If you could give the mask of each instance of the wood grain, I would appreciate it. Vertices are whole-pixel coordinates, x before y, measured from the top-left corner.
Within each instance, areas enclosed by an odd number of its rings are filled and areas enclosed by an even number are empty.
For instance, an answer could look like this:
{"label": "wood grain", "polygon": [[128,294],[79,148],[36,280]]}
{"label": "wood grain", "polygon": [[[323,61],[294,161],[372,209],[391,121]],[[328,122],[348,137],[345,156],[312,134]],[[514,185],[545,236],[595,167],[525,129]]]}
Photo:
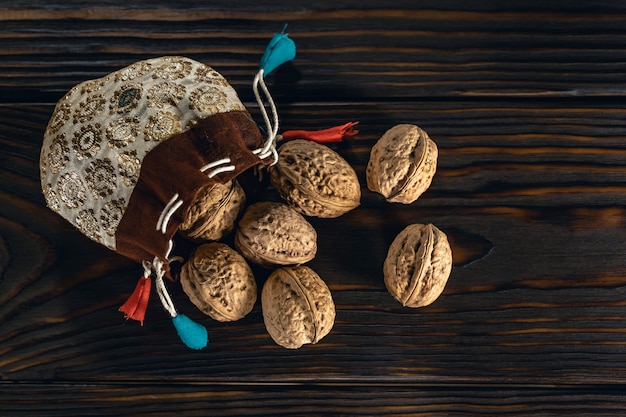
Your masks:
{"label": "wood grain", "polygon": [[0,86],[3,101],[56,101],[69,87],[87,79],[96,78],[142,58],[173,54],[182,54],[214,66],[223,73],[245,97],[250,97],[250,78],[269,37],[287,22],[298,47],[298,66],[284,69],[281,78],[297,80],[297,93],[308,100],[367,99],[386,97],[480,97],[484,96],[537,97],[623,96],[626,90],[622,75],[625,61],[623,22],[626,10],[619,2],[603,6],[554,6],[517,2],[503,10],[497,1],[487,2],[478,10],[437,2],[405,2],[392,8],[378,2],[365,6],[358,2],[319,2],[314,6],[304,6],[296,2],[274,6],[244,2],[234,9],[229,2],[211,2],[210,6],[174,5],[170,2],[154,2],[141,6],[129,6],[119,2],[12,2],[0,12],[3,24],[0,30],[0,71],[4,73]]}
{"label": "wood grain", "polygon": [[[290,384],[258,387],[179,385],[173,387],[163,384],[137,385],[81,385],[52,384],[43,387],[29,384],[10,386],[3,384],[0,402],[6,412],[13,416],[30,415],[68,415],[62,412],[70,412],[76,415],[118,415],[122,409],[125,416],[168,416],[181,413],[190,416],[248,416],[281,415],[314,416],[324,415],[341,416],[355,415],[356,403],[361,413],[371,416],[471,416],[494,415],[509,417],[528,416],[551,417],[557,415],[598,416],[620,416],[625,406],[622,393],[609,389],[583,391],[566,387],[521,389],[513,387],[457,388],[425,387],[421,386],[409,387],[383,385],[349,387],[334,385],[299,386]],[[46,399],[45,405],[33,400],[33,397]]]}
{"label": "wood grain", "polygon": [[[625,29],[626,5],[621,3],[556,2],[488,1],[470,5],[456,1],[344,2],[297,2],[217,1],[207,5],[159,0],[134,6],[111,0],[97,2],[16,0],[0,7],[0,415],[8,415],[262,415],[300,415],[479,416],[623,415],[626,341],[626,182]],[[268,78],[280,112],[282,129],[316,129],[359,120],[359,135],[333,147],[356,169],[363,190],[362,206],[339,219],[312,219],[319,237],[317,258],[310,264],[330,286],[338,310],[334,329],[320,344],[293,351],[275,346],[264,328],[259,304],[245,320],[220,324],[200,315],[177,285],[170,286],[178,309],[208,326],[211,343],[203,352],[190,351],[179,344],[165,310],[152,301],[144,327],[125,321],[117,309],[132,290],[141,271],[138,265],[88,240],[45,206],[39,183],[39,154],[44,130],[56,101],[75,83],[103,75],[139,59],[167,54],[184,54],[213,66],[230,80],[255,118],[259,117],[249,85],[268,38],[286,22],[298,46],[297,59]],[[444,294],[430,307],[414,310],[401,307],[385,290],[381,268],[389,244],[400,230],[411,222],[432,222],[449,235],[455,266]],[[417,123],[439,144],[438,171],[429,190],[411,206],[390,204],[366,189],[364,173],[372,144],[396,123]],[[190,247],[180,240],[177,249],[184,256]],[[256,269],[260,284],[268,272]]]}
{"label": "wood grain", "polygon": [[[623,311],[626,261],[619,244],[625,241],[623,200],[624,158],[615,133],[590,123],[573,139],[557,131],[585,114],[588,119],[607,118],[608,125],[619,124],[623,114],[616,109],[566,108],[538,103],[513,109],[502,104],[425,102],[385,104],[385,112],[375,112],[368,107],[325,108],[296,103],[282,109],[286,125],[302,119],[304,125],[331,119],[350,120],[360,114],[364,120],[359,137],[337,148],[362,176],[370,145],[392,120],[424,120],[426,128],[441,146],[440,168],[429,191],[413,206],[391,205],[365,188],[362,207],[335,220],[311,220],[319,232],[319,254],[311,264],[330,285],[338,306],[336,327],[322,344],[294,352],[275,347],[263,328],[259,306],[243,321],[226,325],[210,322],[212,345],[207,351],[193,353],[179,346],[164,312],[153,304],[145,328],[124,324],[116,308],[135,283],[138,267],[91,242],[44,207],[37,180],[39,143],[51,106],[16,105],[2,121],[2,139],[3,240],[9,256],[2,283],[1,373],[5,379],[120,380],[151,380],[154,376],[153,362],[169,357],[160,370],[168,380],[263,382],[322,380],[344,382],[378,380],[414,383],[427,379],[439,383],[464,381],[492,383],[518,382],[539,384],[624,382],[620,369],[626,364],[614,355],[626,345]],[[433,222],[449,234],[455,259],[454,272],[442,298],[429,308],[417,310],[402,309],[385,291],[380,272],[386,249],[397,232],[410,222]],[[177,288],[178,302],[193,315],[192,307]],[[12,127],[14,120],[30,120],[30,126]],[[454,120],[472,120],[462,132]],[[197,375],[197,360],[206,372]]]}

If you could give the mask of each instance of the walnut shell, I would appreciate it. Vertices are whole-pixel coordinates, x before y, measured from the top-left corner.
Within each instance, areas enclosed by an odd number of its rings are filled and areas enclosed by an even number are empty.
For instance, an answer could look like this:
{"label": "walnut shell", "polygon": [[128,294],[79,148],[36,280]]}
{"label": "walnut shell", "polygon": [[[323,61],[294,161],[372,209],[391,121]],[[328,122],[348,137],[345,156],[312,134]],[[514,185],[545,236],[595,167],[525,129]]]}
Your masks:
{"label": "walnut shell", "polygon": [[386,132],[371,149],[369,161],[366,170],[367,185],[370,190],[381,194],[390,202],[409,204],[417,200],[429,187],[435,174],[438,154],[438,147],[426,132],[417,126],[408,124],[401,124],[393,127]]}
{"label": "walnut shell", "polygon": [[248,207],[239,223],[235,236],[235,245],[244,256],[250,261],[265,267],[271,267],[279,265],[294,265],[307,262],[314,258],[317,251],[317,233],[311,224],[307,222],[305,218],[288,205],[276,202],[259,202]]}
{"label": "walnut shell", "polygon": [[282,197],[299,212],[305,215],[326,218],[335,218],[359,206],[361,194],[358,178],[353,168],[337,153],[328,147],[308,140],[297,139],[287,142],[280,147],[278,161],[270,171],[270,181]]}
{"label": "walnut shell", "polygon": [[251,311],[257,298],[257,286],[251,269],[243,257],[236,251],[225,244],[213,242],[204,244],[197,247],[192,256],[183,266],[180,275],[180,280],[184,291],[197,308],[214,319],[222,322],[239,320]]}
{"label": "walnut shell", "polygon": [[189,209],[184,221],[179,227],[179,233],[190,240],[211,241],[216,241],[233,231],[237,218],[244,208],[246,200],[245,192],[236,180],[225,184],[217,183],[203,189]]}
{"label": "walnut shell", "polygon": [[437,299],[444,289],[452,269],[452,252],[446,235],[432,224],[413,224],[408,226],[396,236],[389,249],[383,266],[384,281],[388,290],[403,306],[412,307],[420,307],[429,305]]}
{"label": "walnut shell", "polygon": [[304,266],[296,266],[292,267],[283,267],[276,270],[270,275],[263,287],[261,296],[262,310],[266,328],[271,337],[278,345],[291,349],[296,349],[305,344],[315,344],[328,334],[334,325],[335,315],[335,306],[329,289],[322,279],[311,268]]}

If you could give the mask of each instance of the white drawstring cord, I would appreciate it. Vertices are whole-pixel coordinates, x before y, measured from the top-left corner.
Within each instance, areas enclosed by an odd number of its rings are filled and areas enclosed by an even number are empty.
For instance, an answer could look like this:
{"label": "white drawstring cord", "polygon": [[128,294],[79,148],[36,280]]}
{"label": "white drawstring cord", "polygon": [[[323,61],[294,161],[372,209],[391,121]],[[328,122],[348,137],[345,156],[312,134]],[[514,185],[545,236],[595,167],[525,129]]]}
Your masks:
{"label": "white drawstring cord", "polygon": [[165,274],[165,269],[162,261],[156,256],[153,261],[153,266],[156,277],[155,282],[156,289],[161,302],[165,310],[169,313],[172,318],[176,317],[178,314],[176,310],[169,294],[165,286],[163,278]]}
{"label": "white drawstring cord", "polygon": [[[276,149],[276,142],[279,126],[279,120],[276,106],[267,86],[264,81],[263,76],[264,70],[261,68],[254,78],[253,87],[253,91],[258,104],[266,126],[268,136],[263,147],[254,150],[253,153],[263,160],[269,156],[273,157],[272,165],[277,164],[278,156]],[[272,121],[269,117],[259,90],[259,84],[269,104],[272,114]]]}
{"label": "white drawstring cord", "polygon": [[[163,306],[168,312],[172,318],[176,317],[178,314],[167,290],[163,279],[165,272],[164,264],[157,255],[153,260],[151,265],[147,260],[142,263],[144,269],[144,276],[149,276],[153,270],[156,277],[155,284],[159,297]],[[155,228],[165,234],[167,230],[167,226],[174,212],[182,206],[183,200],[179,199],[179,194],[175,194],[166,205],[161,213]],[[173,248],[173,241],[169,239],[167,250],[165,257],[168,258]]]}
{"label": "white drawstring cord", "polygon": [[175,194],[166,205],[161,214],[158,220],[156,225],[156,229],[161,231],[164,235],[166,232],[167,226],[173,214],[176,210],[182,206],[183,202],[182,200],[179,200],[179,194]]}
{"label": "white drawstring cord", "polygon": [[149,278],[151,274],[152,270],[152,265],[149,261],[145,261],[145,259],[142,263],[143,269],[144,267],[144,272],[143,277],[145,278]]}
{"label": "white drawstring cord", "polygon": [[[207,164],[200,168],[200,171],[204,173],[206,171],[212,168],[215,168],[206,175],[211,178],[220,173],[233,171],[237,168],[233,165],[229,165],[231,164],[231,159],[227,157]],[[221,166],[221,165],[229,164],[225,166]]]}

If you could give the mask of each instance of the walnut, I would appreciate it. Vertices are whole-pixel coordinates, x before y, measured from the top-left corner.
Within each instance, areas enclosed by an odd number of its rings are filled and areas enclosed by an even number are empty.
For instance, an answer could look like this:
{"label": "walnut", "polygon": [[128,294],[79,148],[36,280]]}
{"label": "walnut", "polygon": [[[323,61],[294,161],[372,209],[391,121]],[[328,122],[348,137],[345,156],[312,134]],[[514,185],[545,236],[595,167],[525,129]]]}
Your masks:
{"label": "walnut", "polygon": [[403,306],[414,307],[427,306],[436,300],[443,291],[452,269],[452,252],[446,235],[432,224],[413,224],[408,226],[396,236],[390,247],[383,266],[384,281],[388,290]]}
{"label": "walnut", "polygon": [[436,144],[425,131],[414,125],[406,124],[401,124],[393,127],[384,134],[372,148],[369,161],[366,170],[367,185],[370,190],[381,194],[390,202],[409,204],[418,199],[430,185],[436,170],[438,151]]}
{"label": "walnut", "polygon": [[180,274],[180,280],[184,291],[192,302],[204,313],[216,320],[223,322],[241,319],[251,311],[257,298],[257,288],[252,271],[242,256],[236,251],[225,244],[213,242],[198,246],[189,260],[184,264]]}
{"label": "walnut", "polygon": [[275,202],[259,202],[248,207],[239,223],[235,236],[235,245],[247,259],[262,266],[269,267],[280,265],[294,265],[307,262],[314,258],[317,251],[317,233],[311,224],[307,222],[305,218],[286,204]]}
{"label": "walnut", "polygon": [[337,153],[328,147],[308,140],[299,139],[287,142],[280,147],[278,162],[270,171],[270,179],[272,184],[284,199],[299,212],[305,215],[326,218],[335,218],[357,207],[360,203],[361,191],[357,176],[353,168]]}
{"label": "walnut", "polygon": [[211,241],[216,241],[233,231],[237,218],[245,206],[246,198],[244,191],[237,181],[234,180],[225,184],[217,183],[202,189],[189,209],[185,219],[179,228],[179,233],[190,240]]}
{"label": "walnut", "polygon": [[266,328],[271,337],[278,345],[291,349],[296,349],[305,344],[316,343],[329,333],[334,324],[335,316],[335,306],[329,289],[322,279],[311,268],[304,266],[296,266],[292,267],[283,267],[276,270],[270,275],[263,287],[261,296],[262,310]]}

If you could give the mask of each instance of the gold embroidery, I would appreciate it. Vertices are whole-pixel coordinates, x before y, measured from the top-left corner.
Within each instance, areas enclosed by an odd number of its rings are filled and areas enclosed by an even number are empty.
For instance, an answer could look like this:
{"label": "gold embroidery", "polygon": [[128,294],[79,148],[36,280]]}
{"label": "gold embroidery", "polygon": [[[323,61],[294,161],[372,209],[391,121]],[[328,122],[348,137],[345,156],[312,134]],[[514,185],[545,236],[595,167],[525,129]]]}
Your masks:
{"label": "gold embroidery", "polygon": [[81,160],[84,158],[90,158],[96,155],[96,154],[100,149],[100,144],[102,141],[101,124],[97,123],[82,126],[80,130],[75,132],[72,142],[72,147],[76,153],[77,160]]}
{"label": "gold embroidery", "polygon": [[190,74],[192,68],[192,64],[188,61],[183,59],[178,58],[165,58],[162,60],[167,62],[159,66],[155,71],[152,78],[161,78],[171,80],[181,79],[185,77]]}
{"label": "gold embroidery", "polygon": [[56,108],[48,125],[48,135],[56,134],[67,121],[69,120],[71,111],[71,104],[67,102],[64,102],[59,104]]}
{"label": "gold embroidery", "polygon": [[57,184],[57,190],[60,198],[69,209],[80,207],[85,203],[86,195],[86,190],[82,181],[76,172],[72,171],[72,172],[67,173],[60,177]]}
{"label": "gold embroidery", "polygon": [[141,61],[131,65],[114,73],[114,78],[116,82],[123,81],[127,81],[132,80],[140,76],[147,74],[151,68],[151,64],[145,61]]}
{"label": "gold embroidery", "polygon": [[51,172],[56,173],[60,172],[66,165],[69,160],[69,150],[65,136],[64,132],[63,134],[54,137],[48,151],[47,161],[50,168]]}
{"label": "gold embroidery", "polygon": [[128,84],[123,86],[118,90],[117,90],[111,98],[109,107],[112,113],[124,113],[136,108],[141,98],[141,85]]}
{"label": "gold embroidery", "polygon": [[180,117],[169,112],[159,112],[155,115],[150,116],[144,130],[144,134],[145,140],[161,141],[167,139],[180,130]]}
{"label": "gold embroidery", "polygon": [[125,200],[123,198],[116,200],[112,200],[104,205],[104,206],[101,210],[100,219],[102,227],[105,233],[110,236],[114,236],[117,229],[121,220],[123,214],[123,210],[126,205]]}
{"label": "gold embroidery", "polygon": [[122,153],[118,155],[118,170],[121,177],[125,185],[131,187],[135,185],[139,176],[141,165],[139,158],[137,157],[137,153],[134,149],[133,151],[129,152]]}
{"label": "gold embroidery", "polygon": [[224,77],[212,68],[203,64],[202,66],[197,69],[194,74],[194,80],[198,82],[202,82],[214,84],[223,86],[227,86],[229,84]]}
{"label": "gold embroidery", "polygon": [[99,241],[101,237],[98,222],[94,215],[94,211],[91,209],[87,209],[79,212],[76,218],[75,222],[78,229],[85,235],[90,238],[94,240]]}
{"label": "gold embroidery", "polygon": [[109,147],[116,148],[121,148],[126,147],[129,143],[134,141],[139,132],[139,120],[136,116],[135,118],[128,117],[126,118],[119,119],[107,127],[106,131],[107,139]]}
{"label": "gold embroidery", "polygon": [[99,78],[101,79],[97,79],[84,82],[80,84],[81,90],[81,94],[85,94],[92,93],[99,90],[104,86],[106,82],[106,78]]}
{"label": "gold embroidery", "polygon": [[58,213],[60,210],[60,204],[59,199],[56,193],[53,189],[51,184],[46,184],[43,189],[43,193],[46,201],[47,206],[52,210]]}
{"label": "gold embroidery", "polygon": [[74,115],[73,120],[75,124],[85,122],[97,116],[104,110],[105,104],[105,98],[100,94],[90,96],[80,103]]}
{"label": "gold embroidery", "polygon": [[88,188],[92,191],[94,198],[99,199],[97,198],[106,197],[112,194],[117,187],[115,170],[110,160],[108,159],[98,159],[90,163],[89,166],[85,171],[86,175],[85,178]]}
{"label": "gold embroidery", "polygon": [[220,89],[214,86],[206,86],[193,91],[190,97],[190,101],[189,108],[193,110],[195,109],[212,114],[218,113],[220,109],[224,107],[227,101],[226,94]]}
{"label": "gold embroidery", "polygon": [[184,86],[171,82],[164,82],[151,87],[148,91],[147,98],[147,104],[151,107],[164,108],[170,106],[176,106],[185,96],[186,90]]}
{"label": "gold embroidery", "polygon": [[47,163],[45,159],[46,158],[40,158],[40,164],[39,168],[40,172],[40,179],[42,179],[42,180],[47,177]]}

